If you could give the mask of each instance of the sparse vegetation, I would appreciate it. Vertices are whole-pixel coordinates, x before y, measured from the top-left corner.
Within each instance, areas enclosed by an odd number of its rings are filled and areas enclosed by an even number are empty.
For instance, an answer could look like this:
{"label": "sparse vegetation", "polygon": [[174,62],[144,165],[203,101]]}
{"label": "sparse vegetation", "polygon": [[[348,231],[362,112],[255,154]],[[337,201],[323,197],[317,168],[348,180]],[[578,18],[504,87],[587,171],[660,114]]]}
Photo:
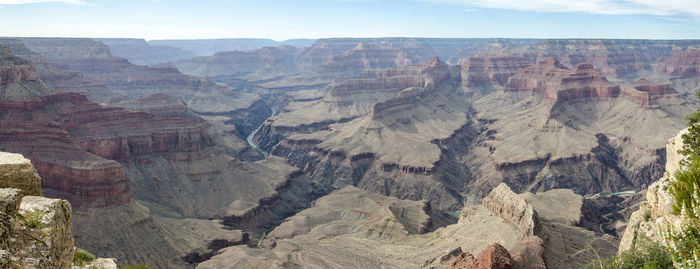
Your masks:
{"label": "sparse vegetation", "polygon": [[35,229],[40,228],[38,229],[46,228],[46,225],[41,222],[44,216],[44,213],[39,211],[31,211],[19,216],[21,216],[25,226],[26,227],[30,229]]}
{"label": "sparse vegetation", "polygon": [[592,261],[587,268],[616,269],[636,269],[640,268],[649,269],[656,268],[661,269],[673,267],[673,262],[667,247],[657,242],[648,242],[644,247],[631,249],[615,256],[610,257],[606,259],[599,259]]}
{"label": "sparse vegetation", "polygon": [[91,262],[95,259],[95,255],[91,254],[85,250],[81,249],[77,249],[74,253],[73,264],[77,266],[84,266]]}
{"label": "sparse vegetation", "polygon": [[[694,158],[700,156],[700,107],[697,111],[686,116],[686,120],[688,121],[688,133],[682,135],[683,148],[678,152],[686,156],[685,160],[681,161],[681,164],[684,165],[691,161]],[[696,92],[696,96],[700,99],[700,91]]]}
{"label": "sparse vegetation", "polygon": [[139,264],[133,263],[134,264],[126,265],[119,265],[118,268],[121,269],[153,269],[153,267],[143,263]]}

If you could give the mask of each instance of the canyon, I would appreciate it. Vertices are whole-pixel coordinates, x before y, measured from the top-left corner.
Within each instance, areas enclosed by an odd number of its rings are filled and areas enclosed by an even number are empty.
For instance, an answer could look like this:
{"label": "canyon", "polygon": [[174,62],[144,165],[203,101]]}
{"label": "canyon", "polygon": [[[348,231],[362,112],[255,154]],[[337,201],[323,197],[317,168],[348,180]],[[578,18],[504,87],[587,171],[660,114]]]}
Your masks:
{"label": "canyon", "polygon": [[0,38],[0,151],[20,153],[30,160],[41,178],[43,196],[68,200],[72,204],[74,244],[100,256],[116,258],[120,263],[143,262],[166,268],[238,268],[305,267],[488,268],[499,260],[517,268],[581,268],[594,258],[590,245],[603,257],[616,253],[619,242],[627,242],[625,230],[644,193],[603,197],[600,192],[643,191],[668,171],[666,142],[685,127],[684,117],[700,105],[692,93],[698,91],[700,41],[680,40],[341,38],[279,42],[268,40],[162,40],[63,38]]}

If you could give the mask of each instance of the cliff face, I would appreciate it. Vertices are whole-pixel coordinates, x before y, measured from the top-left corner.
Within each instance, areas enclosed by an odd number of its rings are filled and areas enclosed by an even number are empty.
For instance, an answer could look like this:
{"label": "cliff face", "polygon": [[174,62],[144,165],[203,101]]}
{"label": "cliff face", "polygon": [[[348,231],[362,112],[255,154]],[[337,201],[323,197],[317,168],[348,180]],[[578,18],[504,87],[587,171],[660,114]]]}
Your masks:
{"label": "cliff face", "polygon": [[4,268],[71,268],[73,255],[73,242],[71,218],[72,213],[71,206],[67,201],[63,200],[40,197],[40,181],[31,163],[21,155],[4,152],[0,152],[0,165],[1,173],[0,184],[4,188],[0,188],[0,242],[3,254],[0,258],[0,265]]}
{"label": "cliff face", "polygon": [[666,59],[679,49],[683,49],[691,47],[698,46],[697,41],[631,40],[614,40],[578,39],[569,40],[564,39],[560,40],[547,40],[527,46],[517,51],[526,57],[534,61],[543,58],[552,57],[569,67],[573,67],[582,62],[590,63],[601,71],[604,75],[612,78],[617,81],[625,81],[630,82],[642,77],[649,76],[653,71],[653,65]]}
{"label": "cliff face", "polygon": [[504,86],[508,83],[510,77],[515,74],[521,69],[530,65],[530,63],[525,57],[511,56],[512,57],[505,56],[501,57],[472,57],[462,63],[462,79],[464,84],[468,87],[493,84],[493,85]]}
{"label": "cliff face", "polygon": [[672,206],[675,202],[675,198],[670,192],[670,184],[674,179],[674,175],[680,168],[680,161],[684,157],[677,152],[683,147],[682,138],[682,134],[687,133],[687,128],[676,136],[670,139],[666,147],[666,170],[662,177],[648,187],[646,194],[646,200],[640,204],[639,209],[632,214],[625,230],[619,246],[619,251],[622,252],[634,247],[642,235],[654,241],[662,242],[659,231],[670,224],[676,231],[681,225],[683,221],[681,216],[673,214]]}
{"label": "cliff face", "polygon": [[35,69],[30,62],[13,54],[9,48],[3,45],[5,42],[0,41],[0,101],[5,100],[17,100],[29,97],[35,97],[50,93],[52,90],[47,87],[40,81]]}
{"label": "cliff face", "polygon": [[675,54],[671,57],[664,63],[660,64],[659,71],[662,73],[671,77],[671,79],[680,79],[691,78],[696,77],[700,75],[700,49],[696,48],[692,48],[685,51]]}

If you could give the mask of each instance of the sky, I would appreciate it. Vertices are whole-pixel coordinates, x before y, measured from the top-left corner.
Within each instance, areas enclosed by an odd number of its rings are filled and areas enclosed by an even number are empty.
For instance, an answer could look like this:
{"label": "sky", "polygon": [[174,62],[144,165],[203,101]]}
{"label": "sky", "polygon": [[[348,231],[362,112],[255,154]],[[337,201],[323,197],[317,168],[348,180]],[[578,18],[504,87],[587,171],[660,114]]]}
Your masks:
{"label": "sky", "polygon": [[0,0],[0,36],[25,37],[35,36],[84,37],[125,37],[151,39],[254,38],[270,38],[278,41],[296,38],[350,37],[394,37],[493,38],[621,38],[644,39],[700,39],[700,0],[228,0]]}

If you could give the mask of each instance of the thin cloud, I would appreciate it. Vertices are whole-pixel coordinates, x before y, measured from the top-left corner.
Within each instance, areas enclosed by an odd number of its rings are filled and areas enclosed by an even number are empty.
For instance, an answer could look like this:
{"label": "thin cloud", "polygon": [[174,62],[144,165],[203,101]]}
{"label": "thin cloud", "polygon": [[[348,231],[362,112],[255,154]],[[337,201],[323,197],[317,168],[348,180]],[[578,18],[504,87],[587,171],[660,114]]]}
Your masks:
{"label": "thin cloud", "polygon": [[580,0],[418,0],[426,2],[436,2],[458,4],[464,5],[470,7],[517,10],[525,11],[567,13],[578,12],[595,14],[616,15],[625,15],[640,14],[666,16],[680,14],[690,14],[696,16],[700,16],[700,4],[695,0],[667,0],[663,1],[657,0],[588,0],[584,1]]}
{"label": "thin cloud", "polygon": [[20,5],[27,4],[48,3],[62,3],[73,4],[84,5],[88,3],[82,0],[0,0],[0,5]]}

